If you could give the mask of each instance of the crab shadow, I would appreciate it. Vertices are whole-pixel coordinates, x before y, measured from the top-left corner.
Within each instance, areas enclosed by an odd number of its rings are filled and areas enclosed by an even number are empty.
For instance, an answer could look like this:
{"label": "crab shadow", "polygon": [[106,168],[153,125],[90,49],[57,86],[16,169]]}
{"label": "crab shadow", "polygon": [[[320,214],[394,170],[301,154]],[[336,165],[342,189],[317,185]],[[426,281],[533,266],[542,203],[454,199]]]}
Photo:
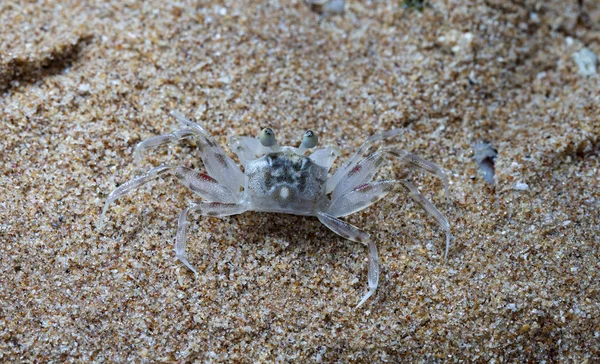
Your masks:
{"label": "crab shadow", "polygon": [[237,218],[240,228],[239,233],[242,238],[240,243],[262,246],[272,243],[277,253],[282,254],[293,252],[301,257],[307,254],[314,254],[325,263],[329,258],[323,257],[327,254],[342,254],[349,254],[347,246],[355,245],[362,248],[361,244],[346,240],[330,230],[315,217],[259,212],[246,212],[229,218]]}

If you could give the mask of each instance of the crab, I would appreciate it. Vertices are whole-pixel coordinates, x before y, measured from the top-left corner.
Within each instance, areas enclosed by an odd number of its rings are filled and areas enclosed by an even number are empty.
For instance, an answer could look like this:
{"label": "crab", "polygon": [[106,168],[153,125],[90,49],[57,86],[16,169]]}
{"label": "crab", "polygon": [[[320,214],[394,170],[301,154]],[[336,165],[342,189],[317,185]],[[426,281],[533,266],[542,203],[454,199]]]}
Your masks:
{"label": "crab", "polygon": [[373,181],[373,177],[388,156],[396,158],[408,167],[437,176],[442,180],[448,197],[448,180],[443,171],[435,164],[403,150],[395,148],[382,148],[372,151],[374,142],[393,137],[401,133],[399,128],[369,137],[349,159],[329,177],[329,171],[339,153],[335,147],[318,148],[306,156],[308,150],[316,147],[318,140],[317,134],[310,130],[305,133],[299,147],[281,146],[277,143],[273,129],[263,128],[258,137],[236,136],[230,138],[230,147],[240,160],[244,171],[230,158],[203,127],[187,119],[177,112],[170,112],[180,123],[182,128],[170,134],[152,137],[139,143],[134,150],[134,159],[139,165],[141,153],[152,148],[174,144],[184,139],[195,138],[206,173],[202,173],[183,166],[163,165],[151,169],[142,175],[121,185],[109,194],[97,225],[101,229],[109,205],[121,197],[154,179],[169,174],[174,175],[180,182],[201,198],[202,202],[192,203],[180,213],[175,241],[175,253],[177,258],[194,273],[198,273],[188,260],[186,254],[187,231],[189,226],[188,217],[193,211],[203,216],[223,217],[253,211],[313,216],[333,232],[347,240],[364,244],[368,249],[368,290],[356,307],[360,307],[375,293],[379,280],[378,250],[370,234],[340,219],[368,207],[392,192],[401,191],[408,195],[430,215],[446,233],[445,259],[447,259],[451,236],[449,223],[442,213],[409,182],[395,179]]}

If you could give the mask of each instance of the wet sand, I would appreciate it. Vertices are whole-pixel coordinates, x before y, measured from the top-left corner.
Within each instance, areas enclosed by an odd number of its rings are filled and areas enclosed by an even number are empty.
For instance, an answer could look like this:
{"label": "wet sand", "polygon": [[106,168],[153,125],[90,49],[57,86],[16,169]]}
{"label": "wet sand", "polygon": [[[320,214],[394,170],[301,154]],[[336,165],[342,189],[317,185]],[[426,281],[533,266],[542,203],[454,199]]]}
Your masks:
{"label": "wet sand", "polygon": [[[520,5],[497,0],[445,2],[433,1],[423,8],[398,6],[400,2],[349,2],[344,15],[321,19],[300,1],[210,2],[49,1],[40,6],[11,0],[0,4],[0,100],[0,361],[269,362],[456,362],[600,362],[600,213],[600,76],[583,74],[572,56],[585,48],[600,55],[600,6],[591,1],[565,3],[556,1]],[[443,260],[444,234],[434,221],[406,196],[391,197],[344,219],[370,233],[379,248],[381,271],[378,292],[360,309],[353,308],[367,290],[367,248],[336,236],[314,218],[249,212],[228,218],[198,218],[191,224],[187,252],[199,272],[196,276],[175,259],[174,244],[178,213],[197,198],[169,176],[117,201],[109,210],[104,230],[94,228],[109,192],[140,173],[131,155],[137,142],[176,129],[170,110],[177,110],[207,128],[223,146],[232,135],[257,135],[263,126],[273,127],[281,144],[297,145],[306,129],[315,130],[322,144],[340,147],[338,166],[371,134],[402,127],[404,133],[383,144],[408,150],[438,164],[449,176],[450,202],[446,202],[440,180],[408,170],[391,158],[378,176],[410,179],[448,218],[454,236],[447,263]],[[141,170],[169,161],[203,169],[193,142],[148,152]],[[488,142],[496,151],[494,185],[485,182],[471,147],[478,142]]]}

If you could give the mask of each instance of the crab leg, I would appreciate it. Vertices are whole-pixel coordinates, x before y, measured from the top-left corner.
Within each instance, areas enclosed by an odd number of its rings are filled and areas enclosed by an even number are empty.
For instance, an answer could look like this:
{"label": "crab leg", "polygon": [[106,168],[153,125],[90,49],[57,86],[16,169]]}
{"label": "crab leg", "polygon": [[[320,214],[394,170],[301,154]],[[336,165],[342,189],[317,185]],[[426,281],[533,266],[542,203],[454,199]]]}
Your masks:
{"label": "crab leg", "polygon": [[375,243],[370,239],[370,235],[354,226],[336,218],[326,213],[318,212],[317,215],[318,219],[326,226],[335,233],[346,239],[363,244],[368,247],[369,252],[368,261],[368,280],[369,290],[363,297],[356,307],[357,308],[361,306],[367,299],[373,295],[378,285],[379,277],[378,252]]}
{"label": "crab leg", "polygon": [[99,230],[103,227],[103,221],[106,213],[110,204],[118,199],[123,196],[133,191],[140,186],[169,172],[171,167],[164,165],[153,168],[141,176],[132,180],[130,180],[124,183],[110,193],[106,201],[100,217],[96,225]]}
{"label": "crab leg", "polygon": [[177,230],[175,247],[176,257],[187,267],[195,273],[198,271],[191,265],[187,259],[185,251],[187,238],[187,230],[189,226],[189,223],[187,218],[190,211],[198,213],[203,216],[223,217],[233,215],[240,214],[246,211],[248,207],[244,204],[234,203],[206,202],[199,203],[193,203],[181,212],[178,219],[178,230]]}
{"label": "crab leg", "polygon": [[315,150],[310,156],[310,159],[317,164],[326,168],[328,171],[335,160],[339,155],[339,151],[337,149],[330,147],[326,147],[328,148],[323,148]]}
{"label": "crab leg", "polygon": [[138,167],[141,165],[141,155],[140,155],[143,151],[161,146],[170,145],[178,143],[179,141],[193,137],[197,134],[195,130],[187,129],[181,129],[183,130],[178,130],[170,134],[168,134],[152,137],[141,142],[136,145],[134,152],[134,158],[135,162]]}
{"label": "crab leg", "polygon": [[446,245],[444,258],[447,259],[451,239],[450,226],[448,221],[438,209],[418,191],[416,187],[409,182],[397,180],[382,180],[364,184],[346,193],[333,201],[329,208],[328,213],[336,217],[345,216],[363,209],[369,206],[393,191],[401,190],[406,193],[430,215],[435,219],[438,224],[446,233]]}
{"label": "crab leg", "polygon": [[240,187],[244,185],[244,175],[235,163],[223,150],[216,142],[214,138],[201,126],[187,119],[177,112],[174,111],[170,113],[183,125],[184,129],[179,130],[169,134],[153,137],[138,144],[135,149],[134,156],[139,166],[140,153],[145,150],[155,147],[174,144],[182,140],[194,137],[198,139],[198,148],[200,152],[200,156],[207,171],[210,175],[220,183],[226,186],[233,192],[239,192]]}
{"label": "crab leg", "polygon": [[208,175],[186,167],[181,166],[174,169],[174,175],[178,178],[179,182],[207,201],[222,202],[233,202],[237,201],[237,195],[215,179]]}
{"label": "crab leg", "polygon": [[191,121],[183,116],[182,114],[174,110],[169,113],[180,122],[181,126],[182,125],[189,128],[194,130],[199,134],[204,136],[211,140],[215,145],[216,143],[214,139],[209,132],[200,125]]}
{"label": "crab leg", "polygon": [[384,151],[379,151],[362,160],[351,169],[345,173],[343,177],[333,190],[331,195],[332,201],[334,201],[343,194],[365,183],[370,182],[384,161]]}
{"label": "crab leg", "polygon": [[[448,180],[445,174],[437,165],[409,152],[395,148],[386,148],[376,152],[355,164],[354,167],[345,173],[342,178],[332,191],[332,200],[336,199],[347,192],[361,185],[370,181],[384,161],[384,156],[388,154],[400,159],[400,162],[405,164],[412,168],[431,174],[441,179],[444,184],[446,195],[448,197]],[[329,190],[329,180],[327,189]]]}
{"label": "crab leg", "polygon": [[415,186],[408,182],[404,181],[399,181],[399,186],[403,187],[404,191],[431,216],[435,219],[439,226],[445,231],[446,235],[446,243],[445,250],[444,259],[447,260],[448,253],[451,239],[450,226],[448,221],[440,211],[428,200],[420,193]]}
{"label": "crab leg", "polygon": [[382,140],[393,137],[401,133],[402,133],[402,129],[393,129],[386,132],[380,134],[376,134],[371,136],[364,142],[350,159],[342,165],[328,181],[327,186],[327,193],[330,193],[337,185],[346,174],[359,163],[361,158],[369,151],[373,143]]}
{"label": "crab leg", "polygon": [[258,155],[269,153],[268,152],[267,148],[263,146],[257,138],[245,136],[235,136],[230,138],[229,143],[230,148],[239,158],[242,164],[245,165],[247,161],[251,160],[256,159]]}
{"label": "crab leg", "polygon": [[420,157],[416,155],[400,149],[396,148],[390,148],[382,150],[385,152],[399,159],[400,159],[401,163],[405,163],[410,167],[418,170],[435,176],[441,179],[444,185],[446,198],[447,200],[449,198],[449,194],[448,187],[449,186],[448,179],[442,169],[435,164]]}
{"label": "crab leg", "polygon": [[159,177],[168,173],[174,174],[182,184],[190,189],[204,199],[210,201],[231,202],[236,201],[236,195],[223,185],[213,178],[205,174],[199,173],[191,169],[184,167],[176,167],[164,165],[153,168],[141,176],[132,180],[126,182],[111,192],[105,204],[100,218],[96,226],[100,229],[103,225],[104,217],[110,204],[125,195],[133,191],[139,187]]}
{"label": "crab leg", "polygon": [[331,215],[335,217],[343,217],[364,209],[380,200],[393,190],[395,185],[399,181],[393,180],[382,180],[364,184],[363,184],[344,194],[333,200],[329,207],[328,212]]}

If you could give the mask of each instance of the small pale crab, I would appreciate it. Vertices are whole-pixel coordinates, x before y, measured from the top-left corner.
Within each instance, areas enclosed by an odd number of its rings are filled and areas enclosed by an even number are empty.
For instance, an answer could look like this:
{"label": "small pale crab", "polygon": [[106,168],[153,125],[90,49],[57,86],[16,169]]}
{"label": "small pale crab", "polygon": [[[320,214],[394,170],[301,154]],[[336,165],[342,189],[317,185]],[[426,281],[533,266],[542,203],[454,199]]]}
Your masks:
{"label": "small pale crab", "polygon": [[446,234],[445,259],[447,257],[451,236],[449,223],[442,213],[409,182],[394,179],[371,181],[387,156],[394,157],[407,166],[439,177],[443,181],[447,197],[448,191],[448,179],[438,166],[415,155],[395,148],[385,148],[372,151],[373,143],[399,134],[401,130],[395,129],[369,137],[350,159],[329,176],[329,170],[339,153],[334,147],[316,149],[307,157],[307,150],[317,147],[318,136],[310,130],[305,133],[299,147],[281,146],[277,143],[274,132],[269,128],[263,129],[258,137],[236,136],[230,138],[230,147],[240,160],[244,171],[230,158],[203,127],[187,119],[177,112],[171,112],[183,127],[170,134],[156,136],[141,142],[135,147],[134,158],[139,165],[141,152],[151,148],[175,144],[184,139],[195,138],[206,173],[201,173],[183,166],[162,165],[151,169],[144,174],[123,184],[109,194],[97,226],[100,230],[109,205],[116,200],[140,186],[163,175],[172,174],[184,185],[200,197],[203,201],[191,204],[179,214],[175,245],[176,258],[196,274],[196,269],[188,262],[185,251],[189,212],[196,212],[203,216],[225,217],[249,211],[272,212],[316,217],[328,228],[343,238],[364,244],[368,249],[368,291],[357,304],[358,308],[376,291],[379,279],[378,251],[369,234],[350,224],[338,219],[370,206],[391,192],[398,190],[407,194],[429,214],[434,218]]}

